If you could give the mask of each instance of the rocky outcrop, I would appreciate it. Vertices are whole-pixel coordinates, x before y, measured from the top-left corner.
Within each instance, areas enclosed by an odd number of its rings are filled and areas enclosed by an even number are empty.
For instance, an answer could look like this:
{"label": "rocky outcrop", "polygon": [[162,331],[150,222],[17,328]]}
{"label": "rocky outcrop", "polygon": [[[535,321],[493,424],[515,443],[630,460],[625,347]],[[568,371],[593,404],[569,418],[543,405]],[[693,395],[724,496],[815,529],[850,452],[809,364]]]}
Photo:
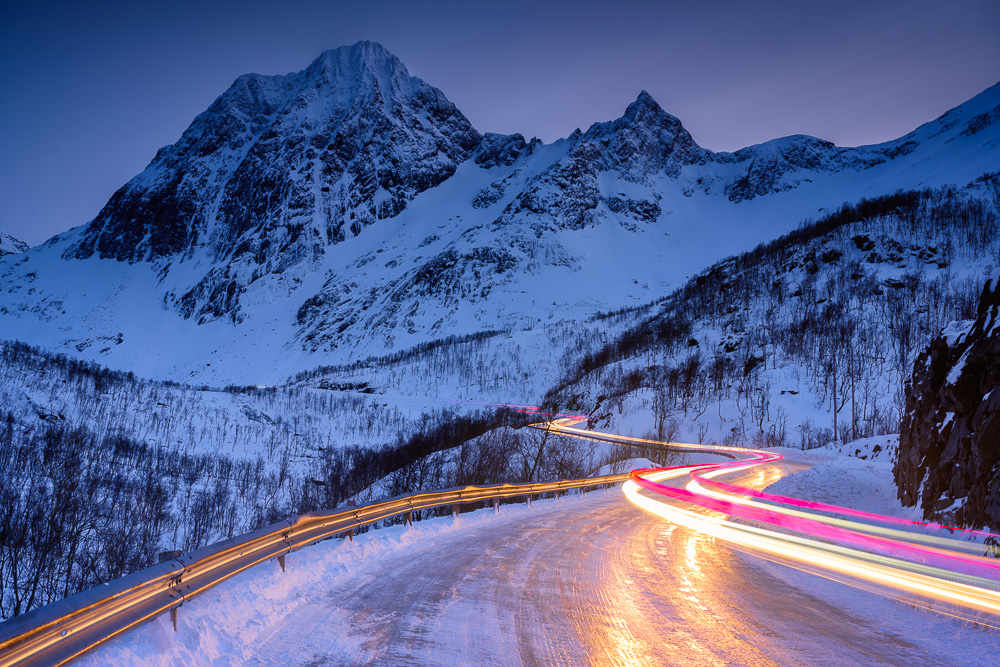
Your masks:
{"label": "rocky outcrop", "polygon": [[664,111],[648,92],[642,91],[634,102],[627,107],[623,116],[613,121],[594,124],[581,136],[581,141],[592,144],[597,154],[597,163],[601,171],[613,171],[626,181],[641,181],[655,174],[664,173],[673,178],[677,177],[684,166],[703,162],[712,154],[697,144],[678,118]]}
{"label": "rocky outcrop", "polygon": [[529,181],[527,186],[504,210],[501,215],[493,224],[498,227],[514,224],[519,220],[527,218],[539,218],[553,229],[581,229],[595,225],[599,218],[600,189],[598,179],[600,152],[594,144],[582,141],[574,147],[568,156]]}
{"label": "rocky outcrop", "polygon": [[913,381],[907,386],[906,413],[902,421],[898,462],[894,471],[899,498],[907,507],[920,503],[926,517],[944,519],[966,526],[1000,529],[1000,271],[996,271],[983,289],[975,321],[950,324],[915,362]]}
{"label": "rocky outcrop", "polygon": [[486,133],[474,154],[473,159],[476,164],[483,168],[487,169],[499,166],[510,166],[523,155],[529,155],[541,143],[537,138],[526,144],[522,134],[502,135],[491,133]]}
{"label": "rocky outcrop", "polygon": [[770,193],[790,189],[796,185],[797,181],[785,179],[787,175],[799,170],[817,171],[822,170],[837,171],[840,167],[837,158],[841,151],[830,142],[800,135],[786,138],[739,151],[734,154],[737,161],[745,163],[743,171],[725,187],[725,193],[730,200],[736,202],[747,200]]}

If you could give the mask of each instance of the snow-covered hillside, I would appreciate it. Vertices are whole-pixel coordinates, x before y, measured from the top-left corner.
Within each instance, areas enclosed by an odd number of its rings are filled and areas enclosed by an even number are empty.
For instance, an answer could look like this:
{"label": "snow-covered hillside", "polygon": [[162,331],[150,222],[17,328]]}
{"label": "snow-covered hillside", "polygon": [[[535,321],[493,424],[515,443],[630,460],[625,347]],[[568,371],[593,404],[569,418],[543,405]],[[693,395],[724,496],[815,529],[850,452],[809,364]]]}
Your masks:
{"label": "snow-covered hillside", "polygon": [[897,140],[877,146],[844,148],[810,137],[787,137],[726,154],[702,149],[679,122],[643,92],[618,120],[596,124],[553,143],[477,132],[440,91],[409,75],[401,62],[378,45],[364,42],[324,53],[304,71],[284,76],[242,76],[172,145],[160,150],[145,171],[118,191],[94,220],[26,253],[0,259],[0,324],[5,336],[151,376],[216,383],[271,382],[322,363],[342,363],[452,335],[488,330],[514,330],[654,301],[712,262],[784,232],[847,201],[916,186],[963,185],[1000,163],[1000,85]]}
{"label": "snow-covered hillside", "polygon": [[659,303],[635,313],[640,324],[608,339],[599,349],[576,360],[547,399],[553,409],[586,412],[603,426],[618,432],[653,433],[660,439],[762,446],[789,445],[806,449],[838,440],[897,433],[904,413],[904,386],[911,378],[917,353],[950,321],[973,318],[984,281],[1000,258],[1000,174],[962,188],[903,192],[857,203],[791,234],[714,265]]}
{"label": "snow-covered hillside", "polygon": [[0,230],[0,256],[7,254],[26,252],[29,246],[25,243],[15,238],[2,230]]}
{"label": "snow-covered hillside", "polygon": [[[368,500],[424,488],[444,488],[477,483],[532,481],[588,476],[621,460],[624,449],[517,428],[533,418],[479,402],[442,401],[417,389],[439,382],[442,392],[468,395],[483,390],[457,361],[511,352],[509,344],[495,348],[496,337],[425,350],[395,361],[371,362],[380,385],[316,380],[286,387],[209,389],[145,380],[76,360],[52,356],[21,344],[0,344],[0,535],[0,561],[19,565],[0,569],[0,620],[152,564],[158,551],[178,548],[187,551],[297,514],[339,506],[349,498]],[[502,368],[474,376],[506,387]]]}

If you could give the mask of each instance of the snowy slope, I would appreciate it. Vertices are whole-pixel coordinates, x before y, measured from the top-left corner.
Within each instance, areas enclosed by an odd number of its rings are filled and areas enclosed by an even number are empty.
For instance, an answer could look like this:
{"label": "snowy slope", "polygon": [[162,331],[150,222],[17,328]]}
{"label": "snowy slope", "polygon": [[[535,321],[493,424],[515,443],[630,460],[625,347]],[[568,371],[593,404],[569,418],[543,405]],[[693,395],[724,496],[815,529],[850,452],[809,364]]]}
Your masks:
{"label": "snowy slope", "polygon": [[809,137],[787,137],[729,154],[704,149],[644,91],[622,116],[548,145],[516,135],[480,135],[442,93],[408,74],[400,61],[376,44],[362,43],[322,54],[307,70],[285,76],[243,76],[138,176],[116,193],[94,221],[54,238],[21,258],[0,259],[0,320],[5,336],[158,377],[215,382],[270,382],[321,363],[339,363],[451,335],[491,329],[518,329],[651,301],[712,262],[757,244],[848,200],[909,187],[967,183],[1000,163],[1000,85],[894,142],[848,149]]}
{"label": "snowy slope", "polygon": [[[699,274],[666,299],[634,313],[639,325],[605,339],[602,349],[573,358],[545,402],[550,410],[588,413],[607,429],[638,435],[652,432],[660,439],[756,446],[795,445],[805,449],[848,438],[898,433],[904,413],[904,387],[912,380],[916,355],[949,321],[973,318],[985,278],[995,269],[1000,250],[999,175],[965,187],[902,192],[845,208],[794,233],[722,262]],[[944,411],[932,406],[927,415],[943,415]],[[945,479],[959,479],[946,470]]]}
{"label": "snowy slope", "polygon": [[15,238],[2,230],[0,230],[0,256],[8,254],[25,252],[29,247],[27,244]]}

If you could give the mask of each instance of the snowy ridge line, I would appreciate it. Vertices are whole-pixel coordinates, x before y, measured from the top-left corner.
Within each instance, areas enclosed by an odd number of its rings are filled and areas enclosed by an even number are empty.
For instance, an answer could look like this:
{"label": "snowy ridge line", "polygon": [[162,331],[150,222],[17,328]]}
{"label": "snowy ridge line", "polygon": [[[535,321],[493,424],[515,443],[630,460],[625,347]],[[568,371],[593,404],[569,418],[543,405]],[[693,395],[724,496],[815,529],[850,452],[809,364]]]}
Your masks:
{"label": "snowy ridge line", "polygon": [[0,624],[0,667],[35,665],[62,665],[167,611],[175,610],[184,603],[233,576],[265,561],[277,558],[284,569],[284,555],[347,531],[395,516],[423,509],[555,492],[623,482],[629,478],[628,472],[589,478],[536,483],[457,487],[440,491],[416,492],[365,505],[302,515],[189,553],[15,617]]}

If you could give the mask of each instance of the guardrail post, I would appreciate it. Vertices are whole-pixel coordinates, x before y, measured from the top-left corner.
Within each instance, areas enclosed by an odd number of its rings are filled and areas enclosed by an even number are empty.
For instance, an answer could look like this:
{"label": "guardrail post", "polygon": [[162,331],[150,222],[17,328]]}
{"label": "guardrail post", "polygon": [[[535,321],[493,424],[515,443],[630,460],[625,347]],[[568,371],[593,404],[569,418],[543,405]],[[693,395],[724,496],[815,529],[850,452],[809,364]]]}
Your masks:
{"label": "guardrail post", "polygon": [[412,527],[413,523],[412,516],[412,511],[408,511],[405,515],[405,519],[406,525]]}
{"label": "guardrail post", "polygon": [[277,556],[277,559],[283,573],[286,571],[286,567],[285,558],[286,554],[281,554]]}
{"label": "guardrail post", "polygon": [[532,498],[530,494],[529,493],[526,497],[527,501],[527,505],[530,510],[531,504],[531,498]]}
{"label": "guardrail post", "polygon": [[452,505],[452,508],[453,518],[457,519],[459,515],[459,509],[460,505],[457,503]]}
{"label": "guardrail post", "polygon": [[[163,563],[178,558],[184,553],[180,550],[170,550],[166,551],[160,552],[157,555],[157,563]],[[177,632],[177,614],[178,607],[174,607],[169,610],[169,615],[174,631]]]}
{"label": "guardrail post", "polygon": [[493,502],[495,513],[499,513],[499,500],[498,498],[494,498]]}

